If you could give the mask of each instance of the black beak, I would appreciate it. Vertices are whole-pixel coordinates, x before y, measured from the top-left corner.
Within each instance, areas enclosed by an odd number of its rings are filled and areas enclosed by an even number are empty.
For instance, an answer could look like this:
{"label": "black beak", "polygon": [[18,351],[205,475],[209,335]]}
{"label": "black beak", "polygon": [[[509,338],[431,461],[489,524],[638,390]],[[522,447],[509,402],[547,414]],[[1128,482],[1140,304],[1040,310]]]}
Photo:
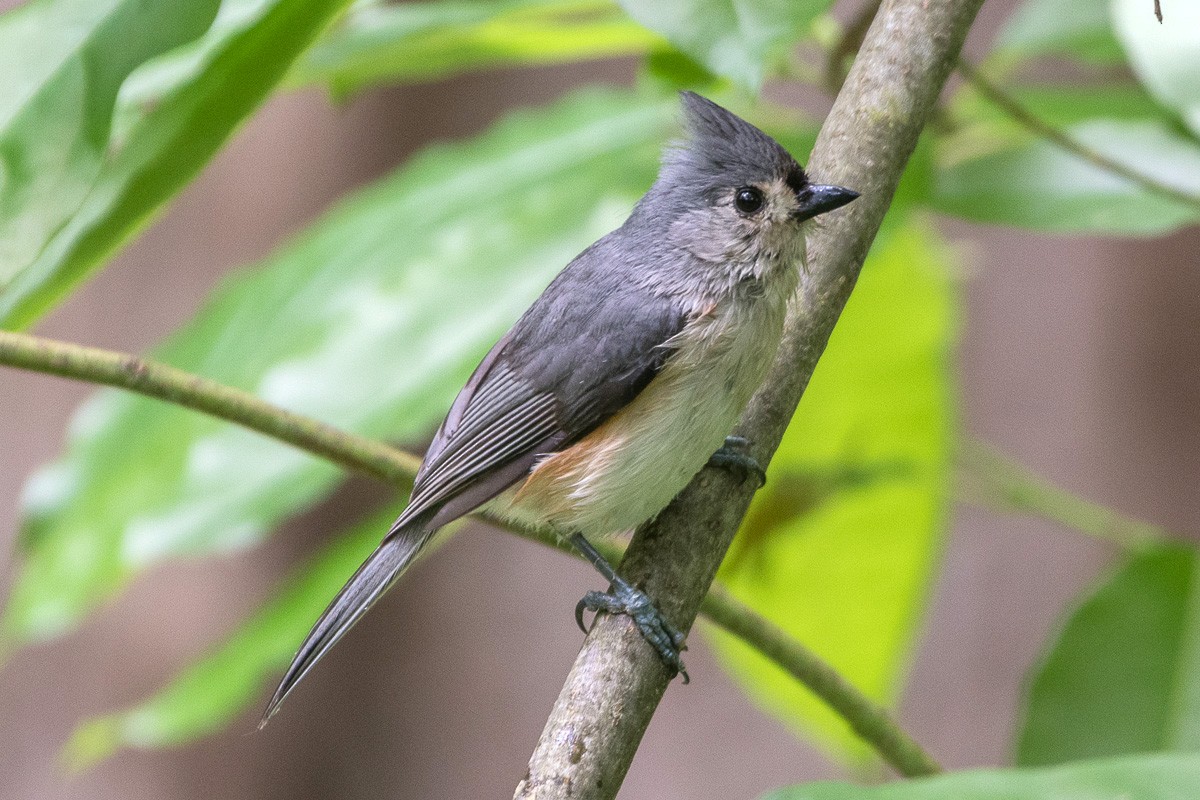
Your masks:
{"label": "black beak", "polygon": [[806,220],[826,212],[842,207],[860,196],[856,191],[838,186],[828,185],[807,185],[796,194],[800,205],[791,217],[798,221]]}

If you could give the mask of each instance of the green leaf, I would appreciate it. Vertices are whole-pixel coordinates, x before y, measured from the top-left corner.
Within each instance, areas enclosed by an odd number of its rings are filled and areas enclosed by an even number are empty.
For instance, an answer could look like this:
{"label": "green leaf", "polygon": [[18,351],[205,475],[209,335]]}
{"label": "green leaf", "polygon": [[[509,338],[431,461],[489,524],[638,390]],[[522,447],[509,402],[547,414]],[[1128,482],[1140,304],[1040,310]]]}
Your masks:
{"label": "green leaf", "polygon": [[780,790],[764,796],[761,800],[1192,800],[1200,795],[1200,757],[1180,755],[1157,755],[1105,760],[1037,770],[988,770],[970,771],[867,788],[841,783],[817,783]]}
{"label": "green leaf", "polygon": [[[156,211],[197,173],[241,122],[261,103],[297,56],[344,6],[348,0],[226,0],[210,32],[183,56],[168,56],[176,68],[152,101],[144,104],[136,74],[128,106],[118,110],[118,139],[103,143],[85,194],[74,202],[56,196],[41,201],[69,215],[20,246],[26,257],[5,271],[16,275],[0,294],[0,327],[25,327],[60,299],[141,228]],[[43,123],[51,128],[69,118],[58,108]],[[124,49],[127,34],[123,29],[109,46]],[[140,19],[144,3],[130,3],[132,17]],[[170,9],[192,9],[197,3],[168,3]],[[48,145],[61,153],[58,143]]]}
{"label": "green leaf", "polygon": [[[911,222],[891,232],[881,250],[873,251],[770,469],[768,485],[759,494],[721,572],[722,582],[738,597],[817,652],[870,697],[888,704],[896,700],[939,558],[946,511],[954,413],[950,364],[957,313],[947,265],[951,260],[944,243],[928,228]],[[707,627],[727,668],[761,706],[841,757],[859,757],[864,752],[843,721],[778,668],[738,640]]]}
{"label": "green leaf", "polygon": [[1164,23],[1158,23],[1153,14],[1145,14],[1145,3],[1134,0],[1112,0],[1113,23],[1135,72],[1143,83],[1162,103],[1180,114],[1194,134],[1200,135],[1200,25],[1200,4],[1194,2],[1164,3]]}
{"label": "green leaf", "polygon": [[727,82],[712,73],[689,56],[673,48],[668,47],[653,51],[644,59],[640,73],[642,79],[659,83],[665,87],[676,90],[688,88],[706,95],[721,91],[720,87]]}
{"label": "green leaf", "polygon": [[660,0],[653,2],[621,0],[621,4],[634,19],[665,37],[675,46],[715,73],[727,77],[756,93],[767,73],[786,55],[787,49],[807,31],[813,20],[828,9],[832,0]]}
{"label": "green leaf", "polygon": [[[1186,204],[1153,191],[1038,137],[1011,136],[1011,131],[991,138],[949,140],[941,149],[935,191],[930,203],[938,210],[972,220],[1056,232],[1089,232],[1134,235],[1160,234],[1200,220],[1200,203]],[[1160,118],[1125,119],[1096,117],[1063,128],[1064,133],[1095,152],[1177,190],[1200,196],[1200,143],[1177,132],[1169,122]]]}
{"label": "green leaf", "polygon": [[1018,747],[1018,764],[1036,766],[1094,757],[1167,750],[1200,750],[1200,594],[1197,590],[1197,552],[1184,545],[1164,545],[1129,558],[1074,611],[1033,676]]}
{"label": "green leaf", "polygon": [[265,681],[282,673],[315,620],[333,596],[378,543],[399,510],[399,506],[377,513],[338,539],[287,580],[265,604],[210,653],[181,672],[153,696],[128,709],[96,717],[79,724],[64,750],[64,761],[75,770],[84,769],[124,748],[150,749],[178,745],[220,729],[258,699]]}
{"label": "green leaf", "polygon": [[1027,0],[1008,19],[996,40],[994,54],[1002,58],[1030,58],[1052,56],[1078,59],[1090,63],[1108,65],[1124,63],[1124,54],[1113,30],[1109,12],[1109,0]]}
{"label": "green leaf", "polygon": [[340,96],[380,82],[430,80],[470,70],[515,65],[548,64],[640,54],[663,45],[662,39],[629,19],[615,5],[601,0],[452,0],[396,5],[366,5],[357,7],[299,61],[289,79],[294,84],[323,83]]}
{"label": "green leaf", "polygon": [[48,240],[83,202],[108,156],[112,115],[122,81],[142,62],[202,35],[216,16],[219,0],[185,3],[168,0],[41,0],[0,16],[0,72],[7,88],[0,96],[0,289],[36,258]]}
{"label": "green leaf", "polygon": [[[409,441],[429,433],[482,355],[563,266],[585,246],[618,225],[655,176],[661,144],[675,119],[676,99],[621,91],[588,91],[543,110],[519,113],[475,141],[431,149],[385,180],[353,197],[261,266],[227,281],[197,318],[155,354],[169,363],[258,394],[271,401],[373,437]],[[175,407],[109,391],[84,406],[72,427],[66,459],[33,476],[26,490],[25,558],[3,621],[5,637],[19,641],[61,633],[140,570],[169,556],[236,549],[255,543],[281,519],[323,496],[340,477],[337,468],[253,433]]]}

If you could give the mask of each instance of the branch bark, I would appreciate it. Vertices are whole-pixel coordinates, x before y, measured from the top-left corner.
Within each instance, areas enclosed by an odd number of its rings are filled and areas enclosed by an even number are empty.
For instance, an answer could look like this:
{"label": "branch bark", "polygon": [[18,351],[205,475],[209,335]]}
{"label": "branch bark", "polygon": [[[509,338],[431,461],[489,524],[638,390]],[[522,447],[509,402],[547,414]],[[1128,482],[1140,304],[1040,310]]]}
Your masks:
{"label": "branch bark", "polygon": [[[887,0],[875,18],[858,57],[820,133],[807,168],[816,179],[857,189],[863,196],[844,210],[834,213],[808,237],[809,272],[789,316],[783,344],[764,386],[752,401],[737,432],[754,442],[754,455],[765,465],[780,441],[853,286],[913,149],[952,68],[982,0]],[[517,798],[606,800],[616,796],[641,739],[669,681],[668,672],[628,618],[602,615],[597,619],[576,660],[513,797]],[[750,502],[753,490],[723,472],[704,469],[659,517],[636,533],[619,571],[655,598],[661,611],[682,630],[688,629]]]}

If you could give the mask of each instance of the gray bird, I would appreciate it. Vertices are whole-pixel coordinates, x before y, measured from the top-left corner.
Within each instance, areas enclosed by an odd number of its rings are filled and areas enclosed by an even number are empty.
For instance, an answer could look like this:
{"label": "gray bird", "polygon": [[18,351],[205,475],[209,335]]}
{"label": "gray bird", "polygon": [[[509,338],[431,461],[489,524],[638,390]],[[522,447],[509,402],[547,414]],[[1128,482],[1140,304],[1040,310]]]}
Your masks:
{"label": "gray bird", "polygon": [[661,615],[647,596],[622,579],[585,538],[629,531],[659,513],[708,462],[762,474],[731,431],[777,351],[787,302],[796,289],[805,256],[804,221],[854,200],[856,191],[811,183],[791,154],[759,129],[696,93],[681,93],[689,138],[666,153],[658,178],[623,225],[576,256],[487,355],[457,397],[427,451],[405,511],[317,621],[292,662],[263,715],[264,724],[298,682],[391,586],[440,527],[483,506],[519,523],[551,527],[583,553],[611,583],[610,593],[588,592],[575,612],[581,623],[583,609],[629,614],[674,674],[684,670],[679,653],[684,638]]}

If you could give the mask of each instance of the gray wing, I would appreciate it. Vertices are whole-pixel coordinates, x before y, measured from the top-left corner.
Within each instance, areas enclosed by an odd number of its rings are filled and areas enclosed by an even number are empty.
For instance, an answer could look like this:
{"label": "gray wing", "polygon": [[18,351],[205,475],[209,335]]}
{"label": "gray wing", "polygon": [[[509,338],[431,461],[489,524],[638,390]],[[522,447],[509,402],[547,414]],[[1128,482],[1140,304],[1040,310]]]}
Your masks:
{"label": "gray wing", "polygon": [[459,395],[435,437],[418,472],[409,505],[381,543],[329,605],[302,644],[266,708],[261,725],[266,722],[301,679],[335,645],[403,573],[438,527],[476,508],[522,478],[539,457],[570,445],[623,407],[649,383],[671,355],[670,342],[687,321],[673,303],[619,279],[629,268],[620,262],[605,264],[603,240],[573,262],[484,360]]}
{"label": "gray wing", "polygon": [[540,457],[571,445],[630,402],[656,375],[673,352],[669,342],[684,326],[687,318],[674,303],[635,285],[614,285],[613,275],[604,269],[602,245],[586,251],[564,271],[488,355],[460,393],[431,444],[417,476],[409,505],[392,530],[398,530],[414,517],[441,506],[430,527],[440,526],[478,507],[523,477]]}

